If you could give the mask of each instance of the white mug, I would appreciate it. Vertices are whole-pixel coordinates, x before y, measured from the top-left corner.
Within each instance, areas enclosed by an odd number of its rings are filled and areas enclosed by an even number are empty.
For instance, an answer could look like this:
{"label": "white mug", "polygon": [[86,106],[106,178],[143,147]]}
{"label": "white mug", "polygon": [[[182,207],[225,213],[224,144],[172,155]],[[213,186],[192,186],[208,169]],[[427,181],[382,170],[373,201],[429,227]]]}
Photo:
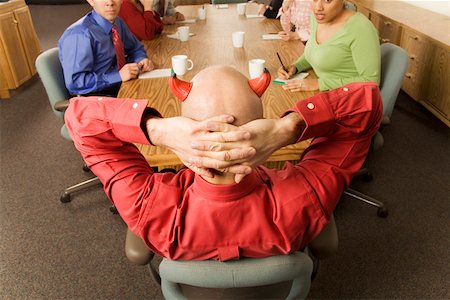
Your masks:
{"label": "white mug", "polygon": [[232,35],[232,42],[234,47],[237,48],[242,48],[244,43],[245,33],[245,32],[240,31],[238,32],[233,32]]}
{"label": "white mug", "polygon": [[246,11],[246,7],[247,3],[238,3],[237,6],[237,11],[238,15],[244,15]]}
{"label": "white mug", "polygon": [[206,9],[203,7],[202,7],[198,9],[198,18],[201,20],[205,20],[206,18]]}
{"label": "white mug", "polygon": [[265,60],[261,59],[253,59],[249,61],[249,74],[251,79],[259,77],[263,72],[264,68]]}
{"label": "white mug", "polygon": [[[192,69],[193,67],[193,61],[189,59],[186,55],[176,55],[172,57],[172,68],[176,75],[184,75],[187,71]],[[188,64],[189,62],[190,66],[188,68]]]}
{"label": "white mug", "polygon": [[177,35],[180,41],[187,41],[189,38],[189,27],[187,26],[179,26],[177,30]]}

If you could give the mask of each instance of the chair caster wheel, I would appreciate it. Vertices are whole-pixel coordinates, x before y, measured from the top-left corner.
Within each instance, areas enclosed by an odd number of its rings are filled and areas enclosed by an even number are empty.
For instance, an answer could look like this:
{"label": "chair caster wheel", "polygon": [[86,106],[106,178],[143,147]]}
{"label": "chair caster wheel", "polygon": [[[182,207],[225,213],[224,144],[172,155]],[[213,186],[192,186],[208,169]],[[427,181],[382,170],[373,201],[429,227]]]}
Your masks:
{"label": "chair caster wheel", "polygon": [[110,208],[109,209],[112,214],[117,215],[118,213],[118,212],[115,206],[110,206]]}
{"label": "chair caster wheel", "polygon": [[85,164],[84,164],[82,169],[83,169],[84,172],[91,172],[90,168]]}
{"label": "chair caster wheel", "polygon": [[365,182],[371,182],[373,179],[373,175],[371,173],[367,173],[362,175],[362,180]]}
{"label": "chair caster wheel", "polygon": [[377,211],[377,215],[382,218],[386,218],[388,215],[388,210],[386,208],[382,207],[383,208],[379,208]]}
{"label": "chair caster wheel", "polygon": [[63,203],[67,203],[71,201],[71,197],[70,194],[64,194],[60,197],[60,201]]}

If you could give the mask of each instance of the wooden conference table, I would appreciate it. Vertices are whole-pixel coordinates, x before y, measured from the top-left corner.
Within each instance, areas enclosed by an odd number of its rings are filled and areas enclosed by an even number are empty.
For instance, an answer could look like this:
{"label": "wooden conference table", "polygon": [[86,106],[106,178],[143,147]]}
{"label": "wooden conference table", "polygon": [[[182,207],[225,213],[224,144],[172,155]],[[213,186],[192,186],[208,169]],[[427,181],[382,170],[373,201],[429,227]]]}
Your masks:
{"label": "wooden conference table", "polygon": [[[266,60],[265,66],[271,74],[274,80],[277,76],[277,69],[281,66],[276,54],[279,51],[285,65],[294,61],[303,51],[303,45],[298,41],[285,42],[281,40],[262,40],[261,34],[275,33],[281,30],[280,21],[276,20],[263,18],[249,18],[237,15],[236,4],[230,4],[227,9],[220,9],[213,5],[204,5],[207,11],[206,20],[198,20],[194,23],[178,24],[164,27],[164,32],[156,39],[143,42],[149,56],[158,69],[171,68],[171,57],[180,54],[185,54],[194,62],[194,68],[179,78],[189,81],[201,70],[212,65],[226,65],[234,67],[248,77],[248,60],[256,58],[261,58]],[[180,115],[180,102],[171,93],[168,86],[168,78],[139,79],[123,83],[118,96],[122,98],[149,99],[149,106],[156,108],[165,117],[171,117]],[[313,92],[298,92],[294,93],[283,90],[281,85],[271,84],[263,96],[264,118],[277,118],[297,101],[305,98],[314,94]],[[181,164],[180,160],[171,151],[161,147],[153,147],[145,145],[137,145],[139,149],[151,166],[161,168],[170,167],[179,168]],[[270,167],[282,167],[285,161],[296,161],[310,142],[306,141],[280,149],[271,156],[266,164]],[[190,32],[196,34],[184,42],[166,36],[175,32],[178,26],[190,26]],[[199,5],[178,6],[177,10],[184,14],[187,19],[196,19]],[[233,48],[231,34],[235,31],[245,31],[245,40],[243,48]],[[246,13],[257,13],[257,5],[249,5]],[[310,72],[310,76],[315,79],[314,74]]]}

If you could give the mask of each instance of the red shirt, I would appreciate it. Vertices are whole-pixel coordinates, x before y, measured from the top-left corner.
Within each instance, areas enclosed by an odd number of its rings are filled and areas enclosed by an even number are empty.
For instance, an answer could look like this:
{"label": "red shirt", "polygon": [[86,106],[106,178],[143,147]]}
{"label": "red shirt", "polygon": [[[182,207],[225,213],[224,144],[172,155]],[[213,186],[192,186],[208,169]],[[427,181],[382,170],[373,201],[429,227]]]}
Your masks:
{"label": "red shirt", "polygon": [[158,13],[150,11],[144,11],[143,14],[139,11],[137,7],[132,3],[132,0],[124,0],[121,6],[119,13],[119,17],[125,22],[132,33],[140,40],[150,40],[155,38],[157,34],[161,33],[163,29],[163,24],[161,19]]}
{"label": "red shirt", "polygon": [[132,143],[150,144],[140,126],[141,118],[147,107],[147,100],[139,100],[91,97],[83,98],[73,98],[65,115],[66,123],[76,147],[81,153],[87,164],[103,183],[105,191],[130,229],[142,238],[150,249],[160,255],[171,259],[194,260],[217,259],[222,261],[242,257],[262,257],[295,252],[310,242],[324,227],[352,177],[360,168],[365,158],[373,136],[378,128],[382,114],[382,106],[379,90],[375,83],[351,83],[338,89],[327,91],[298,102],[291,110],[300,114],[307,123],[299,141],[315,137],[297,165],[287,163],[282,171],[260,167],[238,184],[222,185],[210,184],[187,168],[176,173],[154,173],[144,158]]}

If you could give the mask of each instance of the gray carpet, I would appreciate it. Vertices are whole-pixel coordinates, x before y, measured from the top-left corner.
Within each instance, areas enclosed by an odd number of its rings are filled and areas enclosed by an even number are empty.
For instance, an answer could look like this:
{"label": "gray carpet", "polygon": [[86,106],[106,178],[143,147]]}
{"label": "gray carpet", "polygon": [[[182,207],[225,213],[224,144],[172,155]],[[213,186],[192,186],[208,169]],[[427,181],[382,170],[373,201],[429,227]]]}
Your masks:
{"label": "gray carpet", "polygon": [[[71,144],[60,137],[59,130],[60,122],[51,112],[43,86],[37,76],[12,93],[12,99],[0,101],[0,299],[162,299],[159,287],[154,284],[146,268],[132,265],[124,256],[125,226],[119,217],[109,214],[109,203],[102,191],[96,188],[75,196],[71,203],[63,204],[59,202],[60,193],[65,187],[91,177],[81,170],[82,160]],[[370,165],[375,179],[370,183],[355,181],[353,187],[386,202],[390,213],[386,219],[377,218],[374,208],[347,197],[343,198],[336,211],[336,217],[340,238],[339,252],[330,259],[322,261],[318,276],[311,286],[310,299],[358,298],[397,299],[450,299],[450,181],[450,129],[405,94],[401,93],[394,111],[392,125],[384,128],[385,146],[371,158]],[[88,5],[32,6],[31,10],[35,26],[44,50],[54,46],[63,29],[52,25],[67,26],[89,9]],[[50,27],[55,28],[54,32],[47,32]]]}

